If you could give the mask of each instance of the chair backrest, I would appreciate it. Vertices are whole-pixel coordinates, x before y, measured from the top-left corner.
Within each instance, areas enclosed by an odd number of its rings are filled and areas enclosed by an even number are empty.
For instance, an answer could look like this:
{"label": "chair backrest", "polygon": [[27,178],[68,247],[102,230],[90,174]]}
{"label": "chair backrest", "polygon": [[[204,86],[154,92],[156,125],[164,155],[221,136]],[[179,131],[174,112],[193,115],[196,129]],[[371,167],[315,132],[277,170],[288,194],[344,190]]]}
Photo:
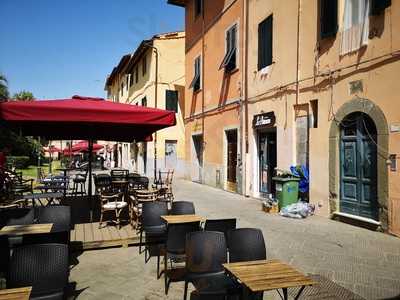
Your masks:
{"label": "chair backrest", "polygon": [[136,201],[140,202],[141,200],[146,201],[156,201],[158,196],[158,194],[157,190],[151,191],[145,190],[141,190],[139,189],[134,191],[134,196],[135,194]]}
{"label": "chair backrest", "polygon": [[168,207],[166,202],[162,202],[156,201],[158,202],[151,202],[143,203],[142,210],[142,225],[143,227],[154,226],[158,226],[165,225],[165,221],[160,217],[163,215],[167,215],[168,213]]}
{"label": "chair backrest", "polygon": [[143,176],[127,176],[129,188],[131,190],[148,189],[149,184],[149,180],[147,177]]}
{"label": "chair backrest", "polygon": [[7,226],[16,225],[23,225],[34,224],[35,212],[33,208],[13,208],[11,209],[5,209],[0,211],[0,228],[7,225]]}
{"label": "chair backrest", "polygon": [[167,175],[165,182],[165,184],[170,185],[172,184],[174,172],[174,169],[169,169]]}
{"label": "chair backrest", "polygon": [[49,223],[53,223],[52,232],[63,232],[72,230],[71,213],[71,206],[53,205],[54,206],[37,207],[37,223],[42,224]]}
{"label": "chair backrest", "polygon": [[111,184],[112,180],[111,181],[111,176],[107,174],[96,174],[98,175],[94,175],[94,182],[96,189],[96,191],[98,194],[102,192],[111,188]]}
{"label": "chair backrest", "polygon": [[185,249],[186,235],[191,232],[198,231],[200,230],[200,221],[196,222],[181,223],[173,224],[168,224],[167,233],[166,251],[169,253],[180,254],[185,254]]}
{"label": "chair backrest", "polygon": [[63,290],[68,283],[69,264],[68,251],[68,246],[64,244],[34,244],[15,248],[10,260],[7,282],[7,288],[15,288],[28,286],[32,286],[31,296],[60,295],[62,296],[56,299],[62,299]]}
{"label": "chair backrest", "polygon": [[229,219],[208,219],[206,220],[204,230],[207,231],[215,231],[224,233],[226,240],[227,238],[227,233],[231,230],[236,229],[236,218],[231,218]]}
{"label": "chair backrest", "polygon": [[116,180],[120,181],[122,180],[126,180],[129,172],[128,170],[118,169],[114,170],[111,170],[111,174],[112,180]]}
{"label": "chair backrest", "polygon": [[171,211],[170,214],[174,215],[178,215],[195,214],[195,208],[193,202],[185,201],[176,201],[172,203]]}
{"label": "chair backrest", "polygon": [[227,262],[227,250],[225,237],[223,233],[214,231],[199,231],[186,234],[186,244],[185,248],[186,256],[186,268],[190,276],[196,275],[202,275],[223,272],[223,268],[222,264]]}
{"label": "chair backrest", "polygon": [[129,181],[129,178],[135,178],[140,177],[140,174],[136,173],[129,173],[127,177]]}
{"label": "chair backrest", "polygon": [[138,179],[138,184],[144,189],[148,189],[149,183],[149,178],[144,176],[140,176]]}
{"label": "chair backrest", "polygon": [[261,229],[249,228],[238,228],[240,229],[235,229],[228,232],[228,238],[229,258],[230,262],[237,262],[246,261],[261,260],[266,259],[266,249],[263,235]]}
{"label": "chair backrest", "polygon": [[103,191],[100,195],[99,199],[100,197],[101,206],[108,203],[109,202],[117,202],[122,201],[122,193],[113,191]]}

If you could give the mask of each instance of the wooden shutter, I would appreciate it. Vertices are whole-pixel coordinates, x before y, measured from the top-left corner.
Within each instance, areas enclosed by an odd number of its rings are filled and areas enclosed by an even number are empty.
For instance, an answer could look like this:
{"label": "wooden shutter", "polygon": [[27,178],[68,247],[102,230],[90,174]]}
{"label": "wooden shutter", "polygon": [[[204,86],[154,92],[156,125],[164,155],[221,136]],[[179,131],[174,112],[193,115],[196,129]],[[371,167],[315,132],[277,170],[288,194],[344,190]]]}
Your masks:
{"label": "wooden shutter", "polygon": [[332,37],[336,35],[338,28],[338,0],[319,0],[320,16],[320,38],[323,39],[328,37]]}
{"label": "wooden shutter", "polygon": [[391,6],[391,0],[371,0],[371,5],[370,14],[373,15],[378,15],[382,13],[387,7]]}
{"label": "wooden shutter", "polygon": [[272,15],[259,24],[258,31],[258,71],[265,67],[272,64],[273,46],[273,17]]}
{"label": "wooden shutter", "polygon": [[166,90],[166,110],[177,112],[178,112],[178,92],[173,90]]}

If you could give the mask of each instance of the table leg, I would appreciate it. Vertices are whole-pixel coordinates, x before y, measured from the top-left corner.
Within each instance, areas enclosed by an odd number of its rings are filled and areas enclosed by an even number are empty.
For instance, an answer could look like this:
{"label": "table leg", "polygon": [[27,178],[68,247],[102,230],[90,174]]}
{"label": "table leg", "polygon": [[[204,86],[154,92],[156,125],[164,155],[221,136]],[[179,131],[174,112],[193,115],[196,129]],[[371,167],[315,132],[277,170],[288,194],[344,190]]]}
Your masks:
{"label": "table leg", "polygon": [[241,286],[243,286],[242,299],[245,300],[251,300],[256,299],[256,293],[253,293],[249,288],[244,285]]}
{"label": "table leg", "polygon": [[305,287],[306,286],[302,286],[299,291],[295,298],[294,299],[294,300],[298,300],[302,293]]}
{"label": "table leg", "polygon": [[284,300],[288,300],[288,293],[287,288],[283,288],[282,291],[283,289],[283,298]]}

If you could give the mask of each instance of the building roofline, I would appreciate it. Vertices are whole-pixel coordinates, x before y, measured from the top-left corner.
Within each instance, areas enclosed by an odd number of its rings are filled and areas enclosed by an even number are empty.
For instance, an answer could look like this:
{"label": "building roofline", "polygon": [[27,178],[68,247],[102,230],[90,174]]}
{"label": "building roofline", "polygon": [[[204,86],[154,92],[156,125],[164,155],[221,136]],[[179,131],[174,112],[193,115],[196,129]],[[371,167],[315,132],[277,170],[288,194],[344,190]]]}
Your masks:
{"label": "building roofline", "polygon": [[186,3],[186,1],[184,0],[168,0],[167,3],[173,5],[183,7],[185,7]]}
{"label": "building roofline", "polygon": [[130,70],[139,60],[146,51],[150,49],[153,44],[154,40],[163,39],[163,38],[167,39],[184,38],[184,35],[179,36],[180,34],[184,34],[186,31],[175,31],[171,32],[162,33],[154,35],[151,39],[147,40],[143,40],[132,54],[128,54],[123,56],[117,66],[113,68],[111,74],[107,77],[105,85],[105,90],[109,86],[111,86],[114,80],[116,75],[125,68],[125,69]]}

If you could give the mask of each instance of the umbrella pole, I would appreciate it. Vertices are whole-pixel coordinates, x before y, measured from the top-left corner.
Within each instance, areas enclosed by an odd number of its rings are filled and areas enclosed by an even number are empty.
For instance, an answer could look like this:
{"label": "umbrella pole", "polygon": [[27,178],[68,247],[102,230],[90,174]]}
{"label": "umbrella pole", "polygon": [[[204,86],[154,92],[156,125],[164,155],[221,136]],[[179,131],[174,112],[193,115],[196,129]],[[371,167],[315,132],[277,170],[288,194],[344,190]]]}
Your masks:
{"label": "umbrella pole", "polygon": [[90,208],[90,221],[93,222],[93,210],[92,191],[92,160],[93,144],[93,140],[89,140],[88,143],[89,158],[88,167],[88,174],[89,178],[88,185],[88,192]]}

